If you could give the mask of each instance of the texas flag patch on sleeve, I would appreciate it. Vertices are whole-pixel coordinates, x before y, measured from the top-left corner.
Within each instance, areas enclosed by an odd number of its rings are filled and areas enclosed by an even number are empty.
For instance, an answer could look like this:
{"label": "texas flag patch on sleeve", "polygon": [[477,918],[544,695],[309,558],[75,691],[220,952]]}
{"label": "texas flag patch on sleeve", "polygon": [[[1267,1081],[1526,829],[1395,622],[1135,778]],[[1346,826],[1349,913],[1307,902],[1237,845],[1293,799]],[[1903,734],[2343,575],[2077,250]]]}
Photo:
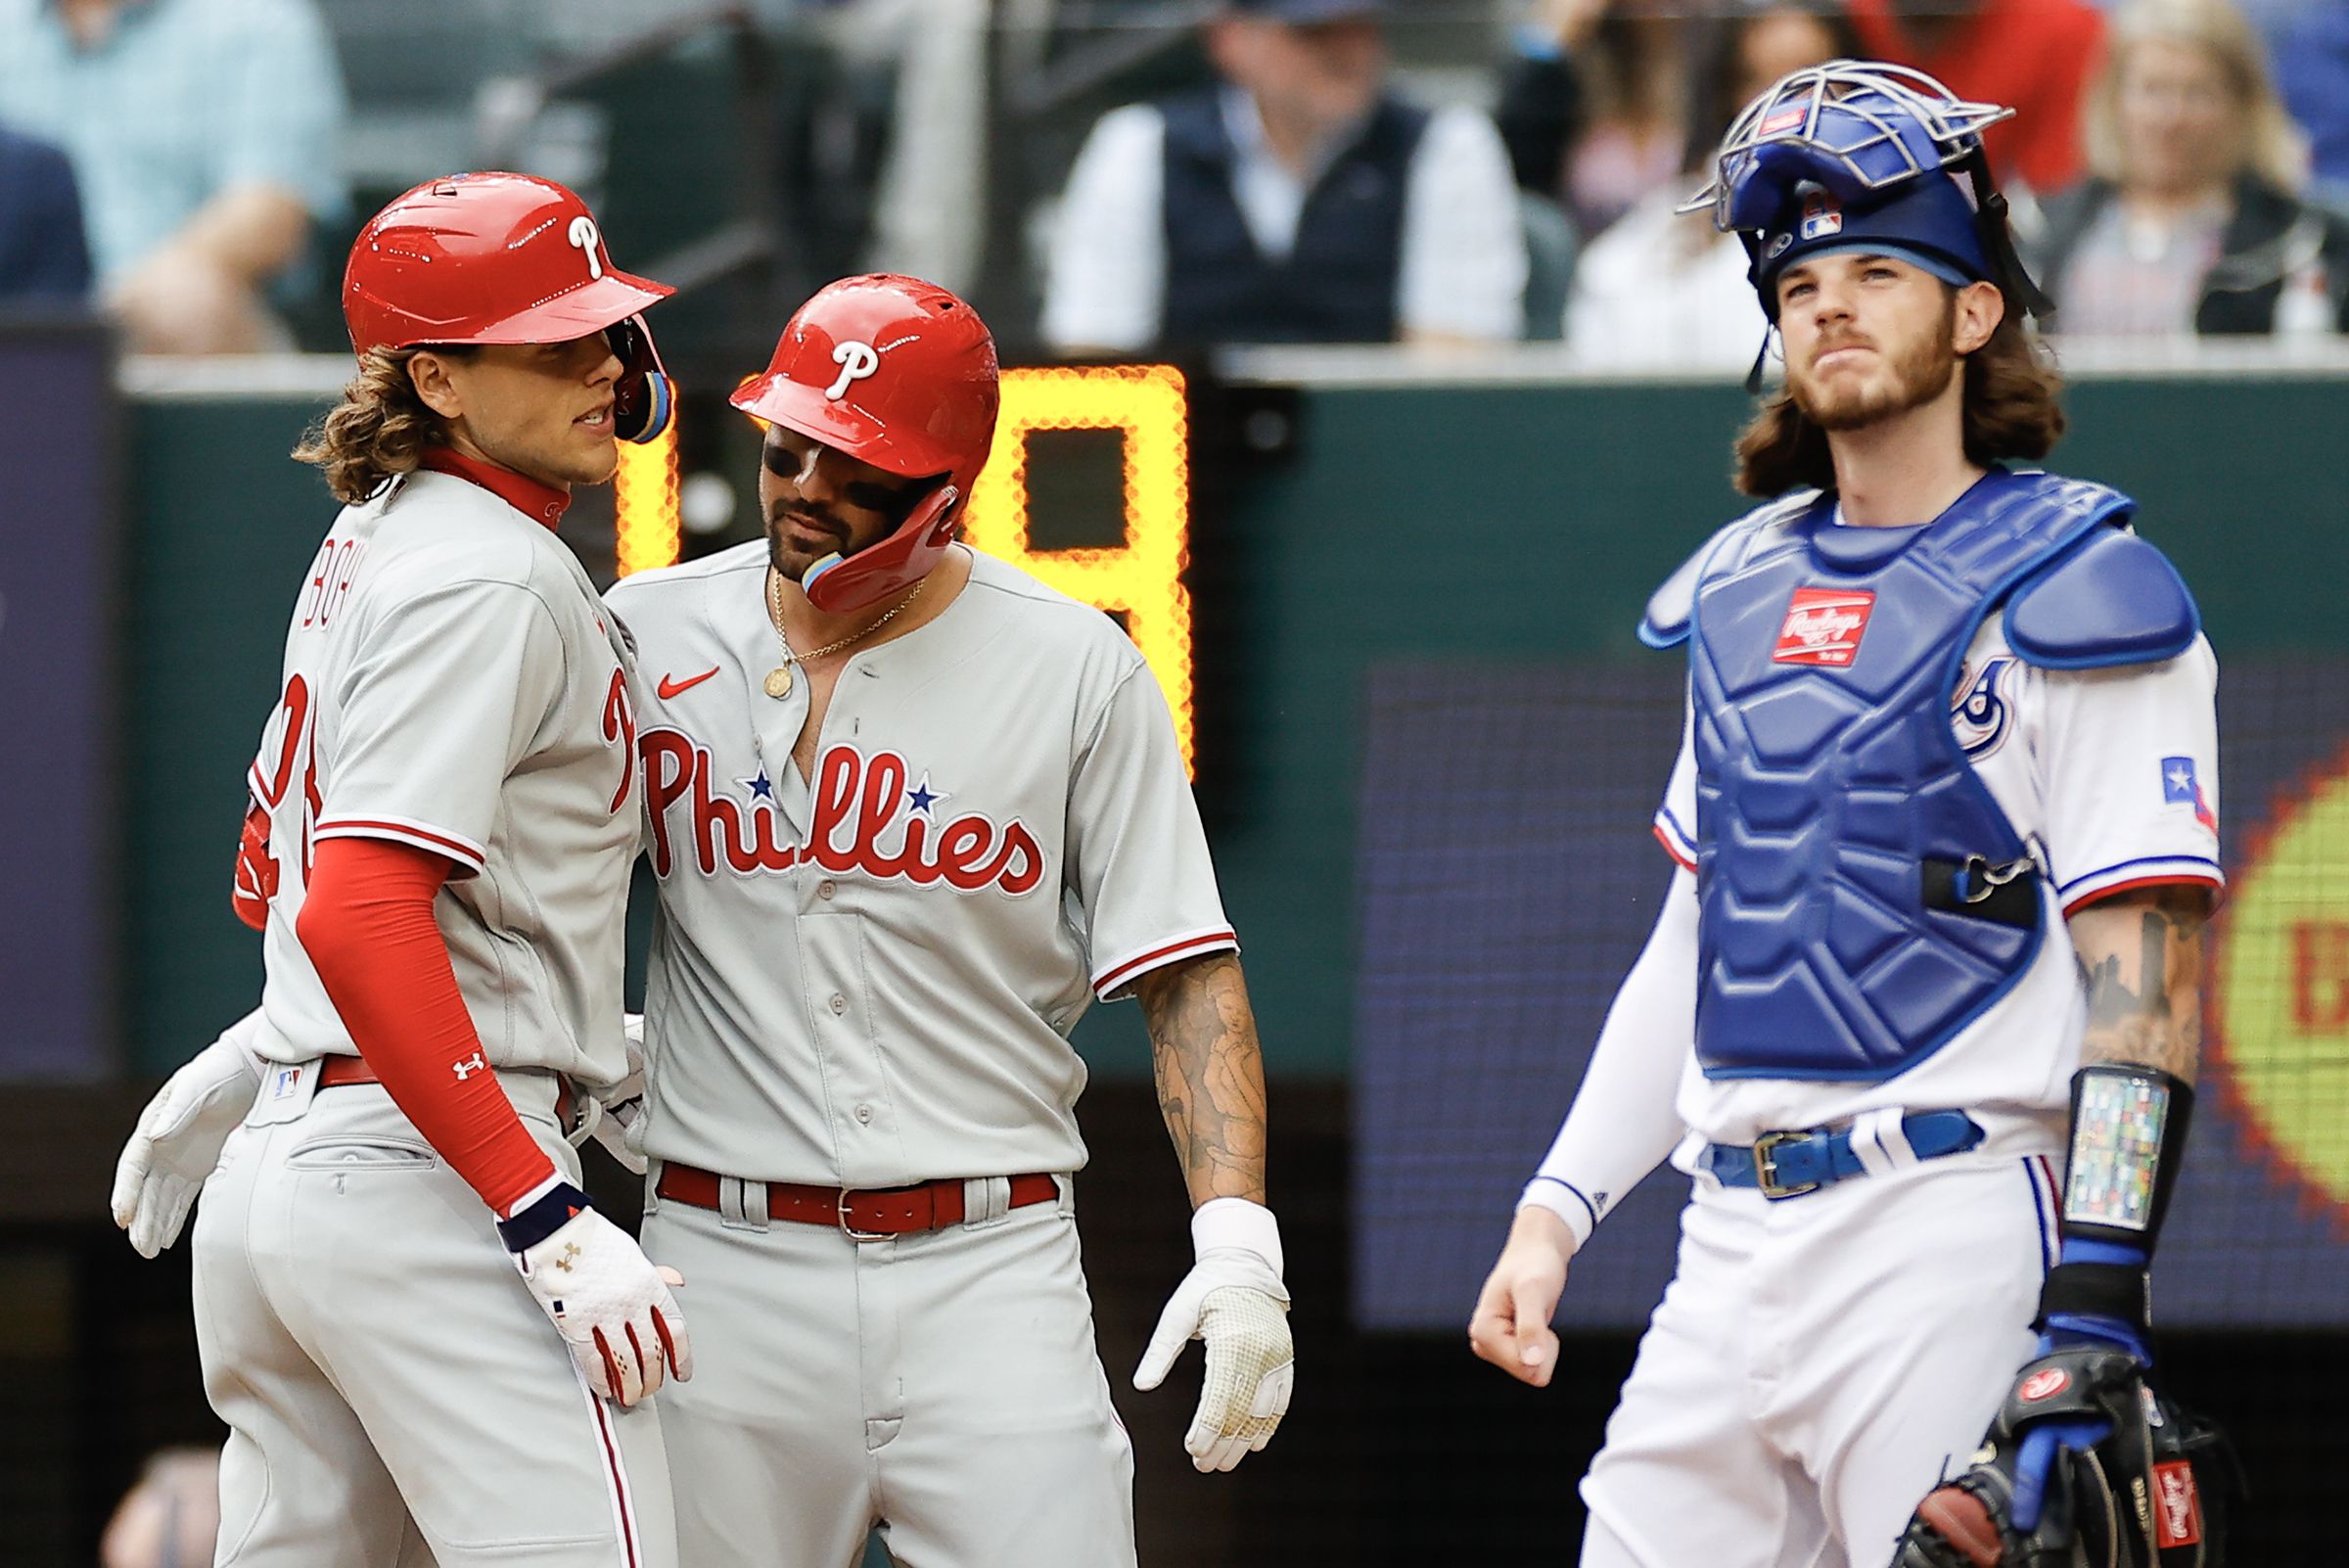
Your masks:
{"label": "texas flag patch on sleeve", "polygon": [[2164,804],[2190,806],[2198,823],[2215,834],[2218,829],[2217,818],[2207,803],[2199,783],[2194,760],[2188,757],[2171,757],[2161,760]]}

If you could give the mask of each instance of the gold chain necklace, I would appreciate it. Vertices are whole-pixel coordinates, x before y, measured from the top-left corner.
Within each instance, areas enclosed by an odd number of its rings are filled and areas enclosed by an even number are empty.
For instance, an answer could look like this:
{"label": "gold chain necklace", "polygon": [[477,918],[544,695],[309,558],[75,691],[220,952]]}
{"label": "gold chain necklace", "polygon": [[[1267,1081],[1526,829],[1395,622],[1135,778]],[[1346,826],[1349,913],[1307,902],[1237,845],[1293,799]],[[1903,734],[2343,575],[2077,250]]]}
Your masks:
{"label": "gold chain necklace", "polygon": [[770,698],[780,700],[788,696],[794,686],[793,666],[806,664],[845,649],[874,633],[913,603],[927,584],[927,577],[917,582],[909,593],[888,612],[867,626],[846,637],[804,655],[793,650],[783,629],[783,613],[780,591],[782,576],[770,569],[767,575],[767,604],[780,645],[782,662],[764,677],[763,688]]}

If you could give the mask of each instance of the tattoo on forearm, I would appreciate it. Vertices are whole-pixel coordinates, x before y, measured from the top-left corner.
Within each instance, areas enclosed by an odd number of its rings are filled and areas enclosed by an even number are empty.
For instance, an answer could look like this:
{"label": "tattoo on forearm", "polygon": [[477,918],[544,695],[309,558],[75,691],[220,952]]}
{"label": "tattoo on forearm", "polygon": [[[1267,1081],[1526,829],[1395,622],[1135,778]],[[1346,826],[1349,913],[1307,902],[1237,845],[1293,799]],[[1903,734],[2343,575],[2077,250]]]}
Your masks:
{"label": "tattoo on forearm", "polygon": [[2197,1070],[2201,1038],[2200,992],[2206,900],[2198,890],[2158,889],[2093,906],[2072,919],[2072,929],[2087,995],[2087,1021],[2082,1052],[2084,1063],[2122,1062],[2155,1067],[2191,1083]]}
{"label": "tattoo on forearm", "polygon": [[1224,1196],[1264,1201],[1266,1193],[1266,1092],[1255,1022],[1237,958],[1227,953],[1152,972],[1139,981],[1137,991],[1153,1044],[1155,1073],[1162,1113],[1180,1161],[1193,1206]]}

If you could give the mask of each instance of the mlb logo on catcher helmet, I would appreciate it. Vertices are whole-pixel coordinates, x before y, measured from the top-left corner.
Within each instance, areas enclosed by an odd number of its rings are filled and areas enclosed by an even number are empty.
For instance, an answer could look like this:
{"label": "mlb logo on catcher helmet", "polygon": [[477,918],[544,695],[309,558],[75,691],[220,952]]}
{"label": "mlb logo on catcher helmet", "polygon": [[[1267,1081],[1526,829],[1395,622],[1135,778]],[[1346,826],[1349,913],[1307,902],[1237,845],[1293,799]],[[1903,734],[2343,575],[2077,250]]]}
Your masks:
{"label": "mlb logo on catcher helmet", "polygon": [[1842,232],[1843,220],[1840,206],[1831,194],[1823,190],[1814,190],[1805,196],[1798,231],[1800,240],[1809,241]]}

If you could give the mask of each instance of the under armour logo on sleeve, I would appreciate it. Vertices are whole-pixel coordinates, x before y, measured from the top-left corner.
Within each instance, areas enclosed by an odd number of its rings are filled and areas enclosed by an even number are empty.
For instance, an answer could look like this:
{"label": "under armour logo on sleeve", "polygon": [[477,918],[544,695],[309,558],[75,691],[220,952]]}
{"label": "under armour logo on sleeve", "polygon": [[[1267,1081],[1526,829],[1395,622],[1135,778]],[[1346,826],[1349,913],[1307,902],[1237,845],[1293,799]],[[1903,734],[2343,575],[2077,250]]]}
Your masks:
{"label": "under armour logo on sleeve", "polygon": [[483,1052],[477,1050],[470,1058],[453,1064],[453,1072],[458,1082],[465,1082],[475,1073],[485,1069],[486,1065]]}

